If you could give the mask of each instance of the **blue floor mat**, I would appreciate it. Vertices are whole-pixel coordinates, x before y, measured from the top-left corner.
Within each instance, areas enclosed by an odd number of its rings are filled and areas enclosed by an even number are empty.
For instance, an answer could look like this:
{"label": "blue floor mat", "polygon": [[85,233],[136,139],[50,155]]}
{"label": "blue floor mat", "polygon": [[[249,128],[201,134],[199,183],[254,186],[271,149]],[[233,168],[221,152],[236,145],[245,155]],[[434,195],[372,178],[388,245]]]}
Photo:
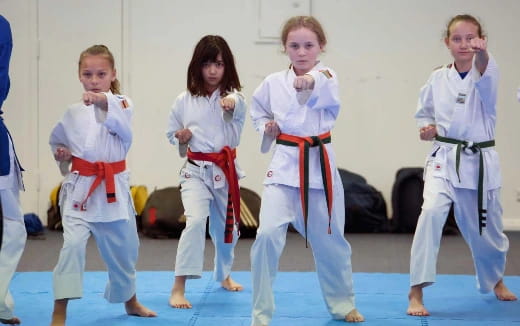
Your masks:
{"label": "blue floor mat", "polygon": [[[172,309],[167,304],[174,276],[172,272],[137,272],[137,296],[142,303],[159,314],[157,318],[140,318],[126,315],[123,304],[111,304],[104,301],[103,294],[107,272],[86,272],[84,278],[84,297],[79,300],[72,300],[69,304],[67,325],[76,326],[106,325],[115,326],[171,325],[180,326],[250,326],[251,282],[249,272],[234,272],[232,277],[246,287],[243,292],[227,292],[212,280],[211,272],[205,272],[201,279],[187,281],[187,297],[193,305],[193,309]],[[366,318],[364,325],[406,326],[451,325],[457,326],[476,325],[496,326],[510,324],[520,325],[520,302],[500,302],[491,294],[482,295],[476,290],[475,277],[466,275],[439,275],[436,284],[425,289],[425,303],[431,314],[430,318],[406,316],[409,277],[405,274],[354,273],[354,281],[357,308]],[[346,325],[341,321],[331,320],[323,301],[315,272],[280,272],[275,284],[276,311],[271,326],[325,326]],[[49,325],[53,306],[52,285],[52,272],[26,272],[16,273],[10,288],[16,303],[15,313],[25,325],[32,326]],[[520,276],[505,277],[505,282],[513,292],[520,295]]]}

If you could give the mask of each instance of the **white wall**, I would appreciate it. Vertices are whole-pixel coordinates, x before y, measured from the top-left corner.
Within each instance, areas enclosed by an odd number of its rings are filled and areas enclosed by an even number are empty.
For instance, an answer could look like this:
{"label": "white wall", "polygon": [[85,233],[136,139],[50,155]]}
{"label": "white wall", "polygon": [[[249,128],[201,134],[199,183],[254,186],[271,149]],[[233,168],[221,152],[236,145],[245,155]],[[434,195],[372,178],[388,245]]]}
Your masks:
{"label": "white wall", "polygon": [[[267,74],[285,68],[288,63],[278,44],[258,42],[258,18],[259,0],[195,0],[191,1],[145,0],[97,1],[35,0],[0,0],[0,12],[12,22],[15,45],[11,67],[12,89],[6,104],[6,120],[13,133],[24,166],[28,171],[25,176],[27,191],[23,196],[24,211],[37,211],[44,221],[50,188],[61,180],[46,144],[50,129],[68,105],[78,100],[82,90],[76,77],[78,52],[94,43],[106,43],[114,51],[124,92],[132,97],[136,105],[134,125],[135,138],[129,159],[133,184],[146,184],[150,190],[177,184],[176,174],[183,162],[168,143],[164,135],[168,113],[174,98],[185,88],[187,67],[194,45],[204,34],[220,34],[228,41],[235,55],[245,95],[249,98],[256,87]],[[419,90],[434,67],[450,62],[450,56],[442,42],[442,33],[449,18],[457,13],[470,13],[480,17],[489,36],[489,47],[502,69],[498,105],[497,147],[500,153],[504,181],[502,195],[506,229],[520,229],[520,202],[516,201],[520,182],[517,165],[520,160],[520,149],[515,145],[519,138],[520,105],[514,96],[520,83],[520,68],[516,61],[520,46],[514,32],[520,30],[520,23],[515,15],[520,11],[520,1],[504,0],[492,3],[485,0],[420,1],[416,0],[319,0],[311,1],[312,12],[322,23],[329,37],[329,44],[322,60],[335,69],[339,76],[343,108],[332,135],[340,166],[365,176],[371,184],[382,191],[390,208],[390,193],[396,171],[403,166],[422,166],[430,144],[420,141],[413,117]],[[248,175],[241,184],[260,193],[262,180],[270,156],[258,153],[259,139],[248,119],[239,151],[239,160]],[[293,0],[286,6],[307,1]],[[281,25],[273,19],[272,24]]]}

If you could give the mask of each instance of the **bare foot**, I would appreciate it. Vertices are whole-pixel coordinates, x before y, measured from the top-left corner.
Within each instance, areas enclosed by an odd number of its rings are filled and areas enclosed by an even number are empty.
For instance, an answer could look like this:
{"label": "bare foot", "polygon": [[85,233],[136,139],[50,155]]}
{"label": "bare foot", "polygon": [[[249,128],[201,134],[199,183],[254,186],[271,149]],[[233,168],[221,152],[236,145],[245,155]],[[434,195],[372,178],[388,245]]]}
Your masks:
{"label": "bare foot", "polygon": [[225,279],[225,280],[221,282],[221,286],[225,289],[229,291],[235,291],[235,292],[244,290],[243,289],[243,286],[240,284],[236,282],[229,276]]}
{"label": "bare foot", "polygon": [[360,322],[364,322],[365,320],[363,316],[358,310],[354,308],[354,309],[349,312],[345,317],[345,321],[349,322],[353,322],[355,323]]}
{"label": "bare foot", "polygon": [[426,309],[423,303],[423,298],[422,285],[415,285],[417,286],[412,286],[408,297],[409,297],[409,305],[407,310],[407,314],[409,315],[416,316],[429,316],[429,312]]}
{"label": "bare foot", "polygon": [[16,325],[21,324],[21,323],[20,319],[16,317],[13,317],[9,319],[1,319],[0,317],[0,323],[5,324]]}
{"label": "bare foot", "polygon": [[171,293],[171,295],[169,301],[169,305],[173,307],[173,308],[184,309],[191,309],[192,307],[191,303],[185,298],[184,291],[177,290],[174,288]]}
{"label": "bare foot", "polygon": [[175,279],[174,285],[172,289],[171,294],[169,301],[169,305],[174,308],[183,309],[191,309],[192,307],[191,303],[185,298],[185,290],[186,276],[176,276]]}
{"label": "bare foot", "polygon": [[51,326],[65,326],[66,317],[67,309],[68,299],[59,299],[54,301],[54,307],[52,317]]}
{"label": "bare foot", "polygon": [[494,289],[494,292],[498,300],[505,301],[516,301],[517,297],[507,288],[502,279],[496,285]]}
{"label": "bare foot", "polygon": [[144,306],[139,302],[138,302],[135,293],[132,298],[125,302],[125,308],[128,315],[130,315],[142,317],[155,317],[157,316],[156,312],[153,311]]}

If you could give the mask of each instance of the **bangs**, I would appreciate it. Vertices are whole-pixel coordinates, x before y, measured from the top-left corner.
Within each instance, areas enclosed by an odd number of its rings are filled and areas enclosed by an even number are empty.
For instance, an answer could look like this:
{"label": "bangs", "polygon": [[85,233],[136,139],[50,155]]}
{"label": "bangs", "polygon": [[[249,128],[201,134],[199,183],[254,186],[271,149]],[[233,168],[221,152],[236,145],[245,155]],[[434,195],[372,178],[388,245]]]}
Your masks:
{"label": "bangs", "polygon": [[219,87],[222,93],[229,92],[235,90],[240,91],[241,87],[234,61],[233,55],[226,41],[221,36],[215,35],[206,35],[199,41],[195,47],[192,59],[188,67],[187,78],[187,88],[192,95],[199,96],[207,96],[206,92],[202,72],[205,63],[216,63],[219,55],[221,55],[221,59],[225,67],[223,76]]}
{"label": "bangs", "polygon": [[215,44],[208,44],[202,51],[199,63],[202,64],[209,62],[216,62],[217,60],[218,55],[222,52]]}

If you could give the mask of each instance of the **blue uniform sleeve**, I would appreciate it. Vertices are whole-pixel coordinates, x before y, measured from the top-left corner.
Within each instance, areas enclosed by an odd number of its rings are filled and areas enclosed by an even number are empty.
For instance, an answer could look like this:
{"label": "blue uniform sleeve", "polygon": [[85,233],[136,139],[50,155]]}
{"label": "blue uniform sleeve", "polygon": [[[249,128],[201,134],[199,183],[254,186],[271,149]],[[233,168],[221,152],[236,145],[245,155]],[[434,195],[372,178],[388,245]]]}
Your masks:
{"label": "blue uniform sleeve", "polygon": [[3,103],[7,97],[9,90],[10,86],[9,73],[9,64],[11,55],[12,47],[12,38],[10,26],[8,21],[4,17],[0,15],[0,110],[2,107]]}

